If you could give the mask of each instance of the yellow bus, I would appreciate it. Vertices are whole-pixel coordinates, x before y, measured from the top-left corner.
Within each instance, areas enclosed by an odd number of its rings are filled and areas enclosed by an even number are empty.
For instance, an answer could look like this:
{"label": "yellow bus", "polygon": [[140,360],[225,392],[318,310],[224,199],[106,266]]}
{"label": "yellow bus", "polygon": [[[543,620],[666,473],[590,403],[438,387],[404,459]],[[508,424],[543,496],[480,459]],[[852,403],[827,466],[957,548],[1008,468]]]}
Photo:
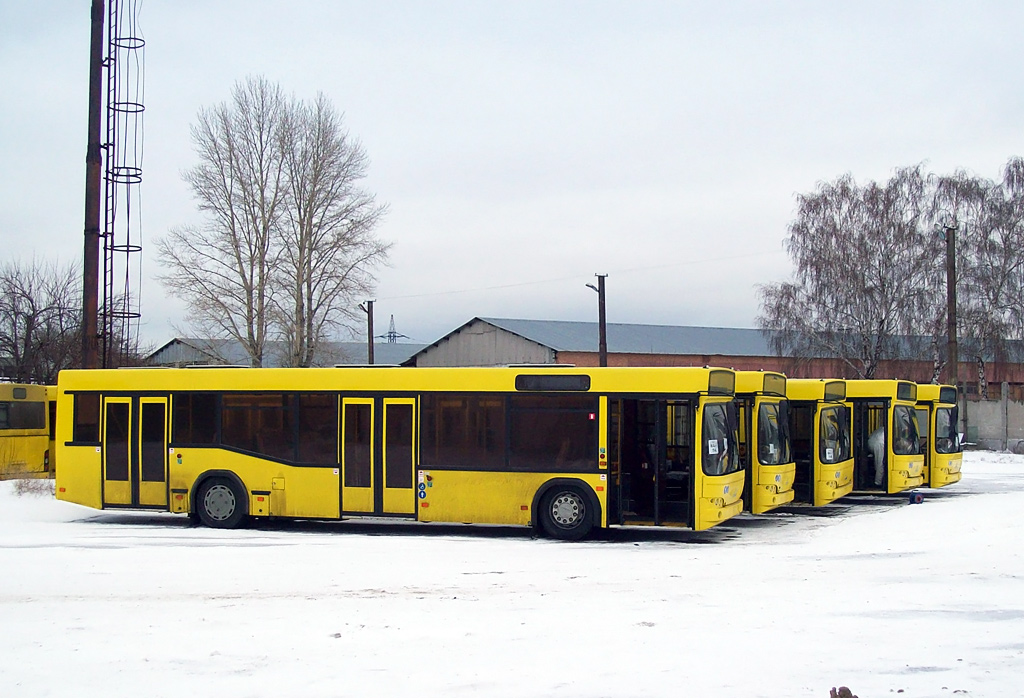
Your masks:
{"label": "yellow bus", "polygon": [[924,481],[924,457],[920,452],[919,436],[916,415],[917,383],[900,380],[850,380],[846,382],[847,402],[853,410],[852,428],[854,463],[854,490],[861,492],[881,492],[893,494],[921,486]]}
{"label": "yellow bus", "polygon": [[786,386],[791,422],[793,452],[796,465],[796,501],[817,506],[823,506],[851,492],[853,488],[854,461],[851,444],[851,423],[850,408],[846,403],[846,382],[841,380],[789,379]]}
{"label": "yellow bus", "polygon": [[45,391],[47,406],[48,453],[48,473],[51,478],[55,477],[57,464],[56,457],[56,419],[57,389],[57,385],[46,385]]}
{"label": "yellow bus", "polygon": [[759,515],[794,500],[795,465],[791,453],[789,407],[786,397],[786,376],[780,373],[767,371],[738,371],[736,375],[735,400],[737,406],[739,430],[739,450],[745,477],[743,502],[745,510]]}
{"label": "yellow bus", "polygon": [[733,370],[698,368],[583,368],[534,366],[491,368],[428,368],[356,367],[285,369],[220,368],[73,370],[60,372],[59,385],[57,498],[96,508],[145,508],[189,514],[210,527],[237,527],[252,517],[340,518],[370,516],[417,520],[531,526],[554,538],[580,539],[596,527],[636,524],[687,526],[701,531],[741,512],[743,479],[736,447]]}
{"label": "yellow bus", "polygon": [[52,473],[51,453],[51,427],[53,423],[48,405],[47,387],[41,385],[0,383],[0,479],[15,478],[48,478]]}
{"label": "yellow bus", "polygon": [[940,488],[961,480],[962,446],[958,430],[958,414],[957,389],[951,385],[919,384],[917,391],[917,418],[922,450],[925,457],[924,484],[932,488]]}

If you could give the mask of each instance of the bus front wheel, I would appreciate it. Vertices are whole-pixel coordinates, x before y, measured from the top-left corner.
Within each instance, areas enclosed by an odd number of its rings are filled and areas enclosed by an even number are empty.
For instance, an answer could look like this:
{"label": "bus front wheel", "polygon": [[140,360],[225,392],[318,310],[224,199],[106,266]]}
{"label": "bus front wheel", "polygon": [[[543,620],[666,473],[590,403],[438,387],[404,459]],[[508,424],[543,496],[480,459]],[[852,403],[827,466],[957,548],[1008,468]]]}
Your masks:
{"label": "bus front wheel", "polygon": [[574,486],[556,486],[545,494],[541,501],[540,521],[544,532],[550,537],[563,540],[580,540],[587,536],[591,530],[593,522],[586,495]]}
{"label": "bus front wheel", "polygon": [[199,519],[204,525],[215,528],[235,528],[241,525],[246,515],[244,496],[236,484],[225,478],[211,478],[202,483],[198,491],[197,504]]}

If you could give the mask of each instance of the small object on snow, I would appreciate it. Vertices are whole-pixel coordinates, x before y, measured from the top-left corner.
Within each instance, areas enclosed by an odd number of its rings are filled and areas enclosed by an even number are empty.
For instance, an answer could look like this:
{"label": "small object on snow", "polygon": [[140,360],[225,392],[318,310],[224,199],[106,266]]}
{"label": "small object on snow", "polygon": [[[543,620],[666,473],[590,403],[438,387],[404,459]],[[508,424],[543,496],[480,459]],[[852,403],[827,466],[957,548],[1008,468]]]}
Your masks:
{"label": "small object on snow", "polygon": [[911,492],[909,496],[909,504],[919,504],[923,502],[923,494],[918,492]]}
{"label": "small object on snow", "polygon": [[858,696],[854,695],[850,689],[846,686],[842,686],[837,689],[836,687],[832,687],[830,693],[830,698],[858,698]]}

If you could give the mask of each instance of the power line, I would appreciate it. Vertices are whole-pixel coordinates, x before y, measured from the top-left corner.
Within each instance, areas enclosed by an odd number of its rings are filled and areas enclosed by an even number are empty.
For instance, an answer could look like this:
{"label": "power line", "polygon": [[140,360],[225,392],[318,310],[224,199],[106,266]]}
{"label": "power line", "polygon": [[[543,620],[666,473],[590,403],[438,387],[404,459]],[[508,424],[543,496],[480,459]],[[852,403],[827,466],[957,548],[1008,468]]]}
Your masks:
{"label": "power line", "polygon": [[[443,296],[533,286],[576,280],[584,276],[580,274],[571,276],[522,282],[492,286],[429,292],[423,293],[384,297],[379,298],[380,301],[386,301]],[[649,265],[638,267],[609,270],[616,276],[630,273],[695,265],[703,265],[711,263],[735,260],[754,257],[763,257],[768,255],[782,253],[781,249],[770,252],[757,252],[737,255],[681,261],[658,265]]]}

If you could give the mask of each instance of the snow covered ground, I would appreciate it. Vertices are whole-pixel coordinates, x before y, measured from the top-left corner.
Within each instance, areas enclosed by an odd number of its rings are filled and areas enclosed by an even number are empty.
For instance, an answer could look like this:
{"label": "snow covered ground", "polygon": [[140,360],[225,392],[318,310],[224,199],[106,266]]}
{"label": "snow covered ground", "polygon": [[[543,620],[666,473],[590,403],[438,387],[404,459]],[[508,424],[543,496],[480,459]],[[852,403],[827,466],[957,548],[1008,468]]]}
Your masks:
{"label": "snow covered ground", "polygon": [[0,483],[0,696],[140,697],[145,696],[360,696],[658,696],[827,697],[832,686],[848,685],[861,698],[884,696],[1019,696],[1024,689],[1024,456],[976,451],[965,456],[963,481],[943,491],[924,490],[924,503],[911,505],[906,497],[831,505],[831,517],[804,512],[740,517],[710,531],[615,530],[595,541],[574,543],[534,540],[523,529],[354,522],[265,524],[253,529],[225,532],[190,526],[184,516],[100,512],[33,495],[16,496],[13,482]]}

